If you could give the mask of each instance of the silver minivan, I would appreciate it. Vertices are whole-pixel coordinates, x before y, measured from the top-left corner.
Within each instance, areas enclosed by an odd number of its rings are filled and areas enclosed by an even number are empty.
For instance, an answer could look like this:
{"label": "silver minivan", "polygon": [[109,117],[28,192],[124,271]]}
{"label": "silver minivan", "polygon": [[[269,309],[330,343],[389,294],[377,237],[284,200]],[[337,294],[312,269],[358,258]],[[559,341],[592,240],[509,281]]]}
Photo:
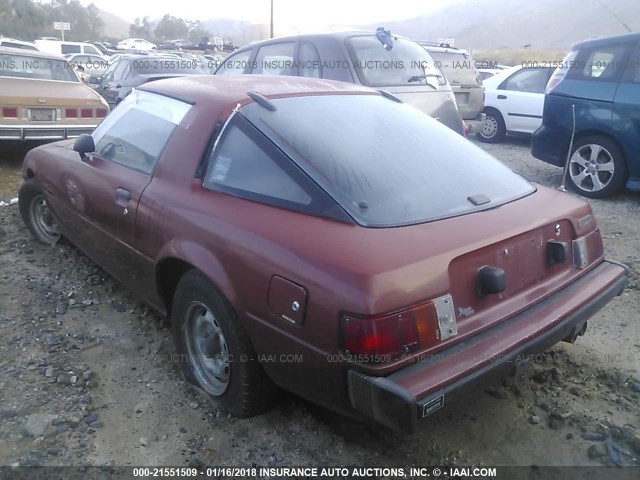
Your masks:
{"label": "silver minivan", "polygon": [[452,88],[427,51],[411,40],[390,34],[379,29],[377,33],[357,31],[299,35],[277,38],[255,43],[237,50],[223,61],[216,71],[216,75],[251,74],[284,75],[323,78],[358,84],[387,92],[438,120],[460,134],[465,134],[464,125],[457,108]]}

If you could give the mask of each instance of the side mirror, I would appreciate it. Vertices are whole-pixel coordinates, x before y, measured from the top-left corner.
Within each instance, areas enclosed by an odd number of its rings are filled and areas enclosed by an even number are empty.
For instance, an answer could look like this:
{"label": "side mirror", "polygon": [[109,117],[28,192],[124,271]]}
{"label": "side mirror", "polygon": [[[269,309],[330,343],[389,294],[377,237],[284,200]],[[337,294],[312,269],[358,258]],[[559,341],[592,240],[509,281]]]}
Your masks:
{"label": "side mirror", "polygon": [[86,154],[95,151],[95,145],[94,140],[92,136],[88,134],[81,134],[75,141],[73,146],[73,150],[79,153],[82,160],[86,161],[87,157]]}

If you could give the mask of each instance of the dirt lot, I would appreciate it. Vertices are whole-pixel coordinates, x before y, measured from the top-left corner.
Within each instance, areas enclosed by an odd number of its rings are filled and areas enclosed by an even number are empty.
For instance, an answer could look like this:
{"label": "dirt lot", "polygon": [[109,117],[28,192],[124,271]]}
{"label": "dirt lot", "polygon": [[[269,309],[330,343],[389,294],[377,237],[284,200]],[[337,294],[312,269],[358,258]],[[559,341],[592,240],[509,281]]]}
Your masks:
{"label": "dirt lot", "polygon": [[[184,384],[172,358],[173,347],[167,326],[74,248],[69,246],[45,247],[33,242],[22,224],[16,206],[0,207],[0,465],[309,465],[576,465],[589,466],[640,465],[640,277],[640,195],[627,193],[610,200],[591,202],[601,226],[608,256],[630,265],[632,272],[628,289],[592,320],[586,335],[573,345],[562,344],[536,359],[519,377],[512,377],[469,396],[467,401],[448,408],[425,423],[420,433],[405,436],[348,420],[285,393],[272,413],[241,421],[221,413],[204,395]],[[527,140],[512,139],[499,146],[481,146],[535,182],[557,187],[562,171],[531,158]],[[1,149],[0,154],[0,201],[16,196],[22,148]],[[637,478],[638,470],[617,470],[623,477]]]}

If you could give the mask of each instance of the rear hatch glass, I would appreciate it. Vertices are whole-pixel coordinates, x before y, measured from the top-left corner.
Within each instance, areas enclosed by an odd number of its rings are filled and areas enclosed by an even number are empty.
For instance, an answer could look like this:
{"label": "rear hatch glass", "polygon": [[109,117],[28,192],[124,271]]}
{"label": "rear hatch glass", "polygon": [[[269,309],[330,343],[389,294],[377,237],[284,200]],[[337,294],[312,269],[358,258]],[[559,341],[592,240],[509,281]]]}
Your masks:
{"label": "rear hatch glass", "polygon": [[530,183],[484,151],[433,119],[413,108],[378,95],[327,95],[285,98],[273,100],[278,110],[269,111],[255,103],[248,104],[240,110],[246,118],[262,131],[338,202],[360,225],[372,227],[389,227],[421,223],[495,207],[532,193],[535,189]]}
{"label": "rear hatch glass", "polygon": [[471,56],[465,52],[461,51],[452,52],[446,51],[429,51],[431,55],[438,64],[441,70],[444,74],[451,85],[463,87],[478,86],[482,85],[478,74]]}

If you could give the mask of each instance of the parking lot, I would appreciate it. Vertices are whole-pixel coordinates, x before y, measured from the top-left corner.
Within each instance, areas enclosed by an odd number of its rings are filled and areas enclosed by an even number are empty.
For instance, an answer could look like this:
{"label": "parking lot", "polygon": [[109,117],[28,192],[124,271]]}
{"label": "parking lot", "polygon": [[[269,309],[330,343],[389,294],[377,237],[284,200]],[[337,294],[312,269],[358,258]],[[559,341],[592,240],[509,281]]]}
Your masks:
{"label": "parking lot", "polygon": [[[205,396],[185,384],[176,366],[170,328],[70,244],[47,248],[33,241],[21,221],[17,206],[0,207],[0,370],[2,381],[0,385],[0,464],[89,465],[380,465],[640,465],[640,329],[637,318],[640,301],[640,194],[627,192],[610,199],[590,201],[600,225],[607,257],[626,263],[631,269],[628,288],[590,321],[586,335],[573,344],[561,344],[532,360],[520,374],[486,387],[425,421],[417,434],[406,436],[350,420],[283,392],[274,411],[243,421],[222,414]],[[501,145],[479,145],[529,179],[554,189],[560,184],[562,170],[543,163],[530,156],[528,138],[510,138]],[[0,201],[15,197],[20,183],[19,169],[24,148],[13,146],[0,152]]]}

